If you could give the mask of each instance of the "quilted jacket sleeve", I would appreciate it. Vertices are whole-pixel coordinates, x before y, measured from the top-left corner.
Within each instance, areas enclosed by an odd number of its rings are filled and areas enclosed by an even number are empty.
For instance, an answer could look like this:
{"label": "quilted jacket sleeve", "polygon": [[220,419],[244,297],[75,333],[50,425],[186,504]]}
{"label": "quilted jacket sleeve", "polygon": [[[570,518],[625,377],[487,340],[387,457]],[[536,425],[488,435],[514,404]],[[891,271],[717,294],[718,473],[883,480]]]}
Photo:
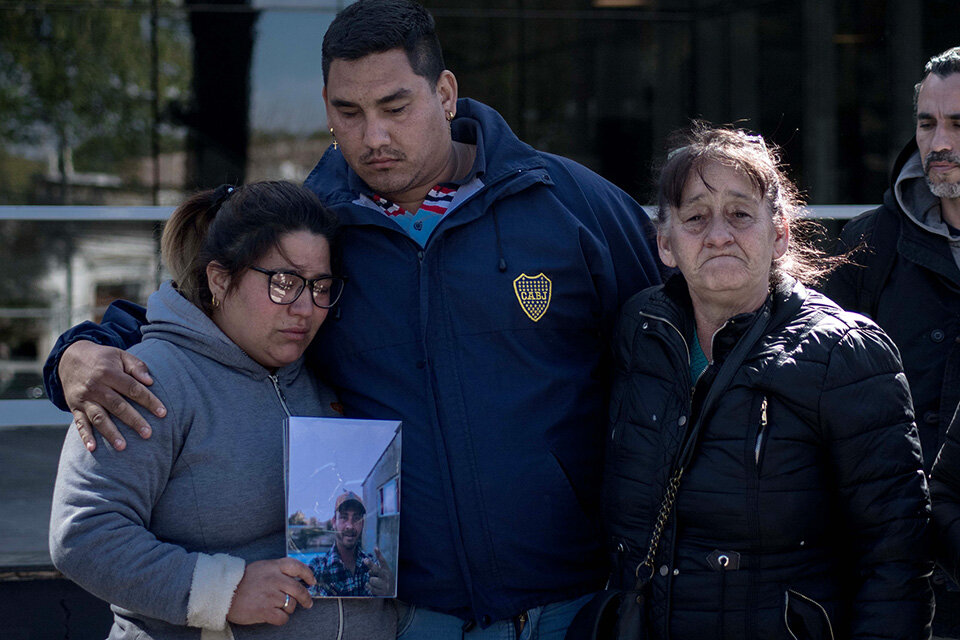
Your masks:
{"label": "quilted jacket sleeve", "polygon": [[934,464],[930,484],[931,495],[933,502],[933,521],[936,540],[937,558],[943,568],[956,580],[960,577],[960,408],[958,408],[948,429],[943,446]]}
{"label": "quilted jacket sleeve", "polygon": [[848,532],[852,564],[851,638],[864,639],[888,639],[929,638],[932,609],[932,597],[927,579],[933,566],[927,557],[930,508],[910,394],[895,345],[879,328],[861,324],[845,332],[830,352],[821,397],[820,416],[827,453],[837,486],[841,519],[837,524],[837,532]]}

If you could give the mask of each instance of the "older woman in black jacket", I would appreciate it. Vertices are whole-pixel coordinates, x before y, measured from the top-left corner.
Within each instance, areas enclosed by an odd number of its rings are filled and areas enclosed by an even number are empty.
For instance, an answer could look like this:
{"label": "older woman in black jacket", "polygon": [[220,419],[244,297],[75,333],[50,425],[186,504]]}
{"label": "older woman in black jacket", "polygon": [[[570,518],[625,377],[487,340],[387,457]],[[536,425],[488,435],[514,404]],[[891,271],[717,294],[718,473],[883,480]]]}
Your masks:
{"label": "older woman in black jacket", "polygon": [[[815,276],[826,266],[790,236],[800,205],[797,192],[780,167],[778,157],[759,136],[701,125],[694,128],[666,159],[659,182],[658,247],[662,261],[680,272],[665,284],[637,294],[623,308],[614,343],[616,367],[611,406],[604,498],[605,517],[615,564],[613,584],[631,589],[639,576],[652,574],[648,628],[655,639],[929,638],[932,609],[925,544],[929,505],[909,392],[895,345],[877,326],[864,317],[844,311],[797,280]],[[684,444],[694,430],[699,434],[654,558],[644,564],[657,514]]]}

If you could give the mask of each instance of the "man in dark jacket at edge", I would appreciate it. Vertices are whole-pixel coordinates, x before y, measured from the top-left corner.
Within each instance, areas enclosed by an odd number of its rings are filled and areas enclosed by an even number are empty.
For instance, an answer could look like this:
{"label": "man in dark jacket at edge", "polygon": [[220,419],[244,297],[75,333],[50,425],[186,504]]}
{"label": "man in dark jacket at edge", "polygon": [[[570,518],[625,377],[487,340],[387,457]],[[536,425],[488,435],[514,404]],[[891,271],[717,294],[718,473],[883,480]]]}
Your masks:
{"label": "man in dark jacket at edge", "polygon": [[[952,48],[930,59],[915,90],[916,135],[899,155],[892,173],[892,183],[880,207],[851,220],[842,231],[839,250],[855,249],[852,264],[843,266],[832,275],[824,287],[825,293],[845,308],[870,315],[891,337],[899,348],[913,399],[926,471],[930,471],[960,399],[960,207],[960,47]],[[933,635],[960,639],[960,594],[940,574],[934,578],[937,606]]]}
{"label": "man in dark jacket at edge", "polygon": [[[324,37],[322,62],[328,123],[336,140],[304,183],[341,217],[340,272],[349,279],[340,306],[320,330],[307,357],[337,389],[348,416],[403,419],[404,435],[399,586],[400,628],[406,638],[560,637],[589,593],[603,586],[607,571],[594,496],[599,489],[608,382],[604,356],[616,311],[629,296],[659,281],[658,265],[647,246],[653,232],[645,213],[628,195],[573,161],[537,151],[520,141],[491,107],[457,96],[457,80],[444,66],[431,15],[411,0],[361,0],[340,12]],[[138,340],[143,311],[130,303],[116,303],[99,326],[86,322],[60,338],[44,370],[49,395],[61,407],[69,406],[89,448],[93,445],[91,421],[111,444],[124,446],[104,407],[145,436],[141,416],[119,396],[125,394],[159,415],[164,411],[141,383],[150,381],[142,365],[118,349]]]}

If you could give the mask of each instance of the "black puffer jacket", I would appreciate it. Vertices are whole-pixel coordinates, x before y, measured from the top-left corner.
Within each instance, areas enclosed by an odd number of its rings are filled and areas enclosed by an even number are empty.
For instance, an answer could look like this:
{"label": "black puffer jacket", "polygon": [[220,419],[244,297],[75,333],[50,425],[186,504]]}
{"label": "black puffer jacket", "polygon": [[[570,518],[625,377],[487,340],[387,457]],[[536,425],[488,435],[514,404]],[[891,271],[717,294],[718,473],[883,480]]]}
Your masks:
{"label": "black puffer jacket", "polygon": [[[800,616],[824,609],[836,638],[928,638],[932,604],[927,577],[932,566],[925,558],[929,504],[909,393],[895,345],[876,325],[860,316],[842,311],[828,299],[791,281],[779,287],[758,312],[733,318],[712,338],[715,360],[699,380],[723,379],[723,359],[754,322],[767,322],[767,327],[702,425],[698,449],[682,480],[674,513],[664,533],[654,571],[651,626],[655,637],[685,640],[830,637],[786,627],[787,609]],[[603,505],[615,566],[614,585],[632,587],[635,569],[643,559],[664,489],[683,437],[697,419],[690,382],[688,342],[693,334],[693,317],[685,281],[677,275],[665,285],[643,291],[625,304],[615,338],[616,377],[612,395]],[[721,571],[719,554],[732,559]]]}
{"label": "black puffer jacket", "polygon": [[930,491],[933,502],[933,521],[935,534],[937,541],[937,558],[942,566],[955,581],[960,581],[960,408],[959,406],[945,435],[945,440],[934,465],[930,480]]}
{"label": "black puffer jacket", "polygon": [[[868,315],[880,325],[899,347],[914,403],[926,470],[930,468],[942,444],[947,427],[960,401],[960,269],[952,252],[946,230],[936,231],[927,216],[932,204],[939,201],[930,192],[922,176],[916,142],[912,139],[901,153],[893,169],[891,187],[884,195],[883,205],[852,220],[844,226],[836,251],[842,252],[861,246],[851,262],[834,271],[824,284],[823,292],[844,308]],[[897,237],[882,240],[877,238],[877,228]],[[881,290],[874,298],[868,294],[873,286]]]}

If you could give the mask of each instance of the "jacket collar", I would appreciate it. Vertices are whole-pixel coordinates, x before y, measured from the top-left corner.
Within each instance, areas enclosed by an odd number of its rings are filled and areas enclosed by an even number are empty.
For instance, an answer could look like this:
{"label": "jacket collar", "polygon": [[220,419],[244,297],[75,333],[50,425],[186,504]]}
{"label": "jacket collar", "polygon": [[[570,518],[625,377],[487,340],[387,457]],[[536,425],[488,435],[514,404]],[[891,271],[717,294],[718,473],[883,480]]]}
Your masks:
{"label": "jacket collar", "polygon": [[919,151],[915,142],[908,144],[898,159],[899,172],[894,178],[892,187],[898,208],[905,213],[907,218],[915,225],[927,232],[952,240],[947,227],[941,217],[940,198],[932,194],[927,184]]}
{"label": "jacket collar", "polygon": [[[722,362],[755,321],[762,317],[769,317],[769,326],[774,327],[790,319],[809,292],[805,287],[790,276],[784,276],[772,289],[762,305],[755,311],[739,314],[730,318],[713,338],[713,351],[714,361]],[[692,340],[694,325],[693,308],[688,286],[682,274],[676,273],[665,284],[651,291],[650,297],[645,305],[645,311],[665,318],[674,324],[683,334],[686,340]]]}
{"label": "jacket collar", "polygon": [[952,238],[940,215],[940,200],[930,192],[925,180],[915,139],[910,139],[898,157],[891,176],[891,188],[884,194],[884,205],[892,211],[899,211],[910,223],[901,223],[897,248],[899,253],[909,260],[946,277],[960,286],[960,238]]}
{"label": "jacket collar", "polygon": [[456,117],[452,123],[452,139],[477,146],[476,158],[472,174],[482,176],[485,184],[492,184],[507,176],[523,171],[546,168],[540,152],[518,138],[500,114],[492,108],[480,102],[468,98],[458,99]]}

